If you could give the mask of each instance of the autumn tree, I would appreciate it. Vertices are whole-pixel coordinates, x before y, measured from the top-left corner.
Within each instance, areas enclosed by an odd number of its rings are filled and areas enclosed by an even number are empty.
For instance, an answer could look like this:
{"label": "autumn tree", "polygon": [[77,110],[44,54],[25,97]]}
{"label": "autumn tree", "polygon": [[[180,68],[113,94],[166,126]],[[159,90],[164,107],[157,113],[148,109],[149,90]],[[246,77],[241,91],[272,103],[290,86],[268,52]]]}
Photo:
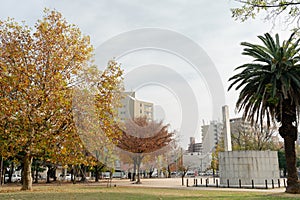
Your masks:
{"label": "autumn tree", "polygon": [[4,144],[4,149],[8,152],[5,156],[14,155],[23,151],[23,181],[22,190],[32,190],[31,165],[33,157],[60,152],[65,150],[60,144],[67,137],[72,138],[73,129],[70,125],[71,121],[71,105],[72,93],[71,86],[75,84],[75,76],[81,69],[87,66],[93,49],[91,45],[88,37],[82,35],[79,29],[73,25],[68,24],[59,12],[51,11],[46,11],[44,17],[36,23],[34,31],[26,25],[20,25],[11,19],[4,21],[0,21],[1,46],[0,51],[1,58],[0,62],[1,72],[1,118],[4,124],[1,134],[1,138]]}
{"label": "autumn tree", "polygon": [[163,164],[165,169],[167,173],[167,177],[170,178],[171,178],[171,174],[174,170],[176,173],[178,168],[177,166],[177,162],[180,157],[181,150],[179,146],[178,145],[177,141],[174,139],[168,146],[165,150],[166,151],[162,154]]}
{"label": "autumn tree", "polygon": [[246,20],[255,18],[257,14],[261,13],[265,13],[265,20],[271,20],[275,24],[279,20],[283,21],[287,26],[292,25],[290,24],[296,23],[299,28],[300,20],[300,0],[234,0],[237,2],[241,3],[241,7],[231,9],[233,17],[242,21],[246,21]]}
{"label": "autumn tree", "polygon": [[[59,143],[52,144],[51,148],[55,148],[59,144],[59,149],[55,151],[50,151],[44,160],[52,165],[67,165],[71,166],[71,172],[74,177],[81,173],[81,181],[86,181],[85,170],[86,166],[94,166],[96,170],[97,175],[99,170],[107,165],[110,166],[114,164],[115,158],[112,152],[114,146],[112,142],[118,135],[119,129],[117,128],[117,109],[120,105],[121,92],[123,91],[122,82],[122,71],[119,64],[115,60],[110,60],[104,71],[99,71],[96,66],[89,67],[77,74],[79,82],[73,88],[72,115],[70,115],[69,134],[62,134]],[[76,183],[76,179],[72,178],[73,183]]]}
{"label": "autumn tree", "polygon": [[79,84],[74,95],[73,102],[73,115],[76,126],[76,130],[87,151],[94,156],[96,162],[94,167],[97,175],[99,168],[103,168],[104,166],[113,167],[116,156],[114,153],[114,146],[113,142],[121,133],[118,124],[118,116],[117,109],[121,106],[120,101],[122,97],[123,86],[122,83],[123,79],[122,76],[123,72],[117,62],[113,60],[111,60],[104,71],[100,72],[96,67],[89,68],[82,76],[83,84]]}
{"label": "autumn tree", "polygon": [[219,152],[224,152],[225,148],[224,150],[224,137],[222,136],[219,141],[216,145],[211,155],[212,159],[211,158],[211,163],[210,168],[212,169],[213,175],[214,176],[216,175],[216,171],[220,170],[219,169]]}
{"label": "autumn tree", "polygon": [[77,27],[68,23],[59,12],[46,10],[43,18],[36,23],[34,29],[30,28],[24,24],[20,25],[12,19],[0,22],[0,120],[0,153],[5,158],[14,156],[21,153],[23,156],[22,160],[23,168],[23,181],[22,190],[32,190],[31,165],[34,157],[41,157],[50,162],[75,164],[82,163],[86,155],[85,146],[77,130],[76,124],[73,120],[74,115],[73,101],[74,89],[90,78],[92,80],[90,84],[95,85],[99,92],[93,96],[93,102],[99,112],[95,117],[102,117],[101,127],[107,135],[113,135],[114,131],[110,124],[113,118],[112,113],[112,102],[116,102],[115,87],[114,83],[118,84],[119,78],[121,72],[119,67],[116,63],[110,64],[105,72],[98,75],[89,72],[95,72],[95,67],[90,67],[93,48],[90,44],[89,37],[83,35]]}
{"label": "autumn tree", "polygon": [[277,133],[277,127],[273,126],[272,127],[268,127],[265,125],[262,126],[258,124],[252,125],[249,122],[242,120],[237,123],[232,125],[231,128],[231,134],[233,149],[236,150],[276,150],[277,147],[278,149],[278,144],[276,144],[273,140],[273,136],[274,138],[276,131]]}
{"label": "autumn tree", "polygon": [[168,130],[168,125],[163,125],[162,122],[151,121],[144,117],[140,117],[133,120],[127,120],[125,123],[125,127],[118,139],[115,142],[117,146],[122,150],[128,152],[133,162],[137,167],[137,177],[138,175],[137,183],[141,183],[140,180],[140,176],[139,172],[142,161],[145,156],[156,152],[161,150],[173,141],[173,137],[174,133]]}
{"label": "autumn tree", "polygon": [[181,156],[180,161],[178,166],[178,170],[182,173],[181,174],[182,185],[184,185],[184,178],[187,173],[191,168],[192,164],[189,160],[189,162],[183,162],[183,155],[181,152]]}

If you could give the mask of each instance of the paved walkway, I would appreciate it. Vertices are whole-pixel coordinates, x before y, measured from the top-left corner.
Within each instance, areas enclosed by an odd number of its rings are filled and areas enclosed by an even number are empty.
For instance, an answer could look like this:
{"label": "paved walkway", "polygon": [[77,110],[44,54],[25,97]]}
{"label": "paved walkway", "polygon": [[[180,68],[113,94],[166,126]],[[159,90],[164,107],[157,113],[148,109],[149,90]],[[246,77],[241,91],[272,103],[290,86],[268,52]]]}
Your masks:
{"label": "paved walkway", "polygon": [[[141,179],[142,184],[135,184],[135,183],[128,180],[129,179],[123,180],[117,180],[113,179],[112,181],[112,185],[120,186],[133,187],[143,187],[164,188],[173,188],[180,189],[201,190],[214,190],[235,191],[246,191],[251,192],[249,191],[262,192],[270,192],[281,193],[285,191],[285,188],[265,189],[255,189],[235,188],[207,187],[203,186],[197,187],[193,187],[193,178],[189,179],[189,183],[190,187],[182,186],[181,183],[181,178],[155,178],[153,179]],[[186,184],[186,179],[184,179],[184,183]]]}

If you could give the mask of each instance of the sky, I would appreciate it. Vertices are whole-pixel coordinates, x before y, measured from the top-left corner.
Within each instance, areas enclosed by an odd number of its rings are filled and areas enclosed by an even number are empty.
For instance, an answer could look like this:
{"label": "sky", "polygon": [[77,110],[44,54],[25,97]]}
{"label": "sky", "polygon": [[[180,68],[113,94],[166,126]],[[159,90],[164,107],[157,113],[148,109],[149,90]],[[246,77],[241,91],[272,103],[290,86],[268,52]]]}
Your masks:
{"label": "sky", "polygon": [[235,103],[238,97],[238,91],[227,91],[229,84],[228,79],[235,74],[234,70],[237,66],[252,60],[241,55],[242,49],[240,43],[245,41],[255,43],[259,42],[257,36],[269,32],[273,34],[278,32],[285,39],[291,32],[285,28],[281,28],[280,25],[274,28],[270,22],[265,22],[260,15],[256,19],[245,22],[235,21],[231,16],[230,9],[241,5],[232,0],[220,0],[216,1],[206,0],[101,0],[28,0],[24,1],[10,0],[0,0],[0,20],[10,17],[20,22],[24,21],[32,27],[37,20],[42,17],[44,8],[54,9],[62,13],[68,22],[77,25],[85,35],[89,35],[92,43],[95,48],[95,60],[100,69],[104,68],[109,59],[115,58],[121,65],[124,70],[124,82],[126,91],[136,91],[137,98],[146,101],[153,102],[155,106],[154,115],[157,120],[162,120],[166,123],[170,124],[170,128],[176,130],[181,141],[181,145],[186,148],[190,137],[196,137],[196,141],[201,142],[201,125],[206,124],[213,120],[222,121],[221,106],[228,104],[231,118],[238,117],[242,114],[235,112]]}

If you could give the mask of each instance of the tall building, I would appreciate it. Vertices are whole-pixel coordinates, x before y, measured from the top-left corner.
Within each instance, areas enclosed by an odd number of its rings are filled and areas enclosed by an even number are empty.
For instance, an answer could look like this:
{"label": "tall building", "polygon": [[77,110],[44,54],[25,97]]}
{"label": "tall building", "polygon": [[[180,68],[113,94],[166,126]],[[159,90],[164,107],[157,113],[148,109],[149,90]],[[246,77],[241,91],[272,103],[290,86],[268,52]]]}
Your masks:
{"label": "tall building", "polygon": [[143,101],[136,99],[135,92],[125,92],[124,94],[125,98],[121,101],[122,106],[118,109],[119,118],[123,121],[127,120],[128,119],[132,119],[140,117],[147,117],[147,119],[152,120],[153,120],[153,103]]}
{"label": "tall building", "polygon": [[221,137],[222,137],[223,131],[223,123],[216,121],[211,121],[210,124],[201,126],[202,134],[202,142],[201,153],[199,158],[200,160],[200,166],[199,168],[201,172],[203,172],[209,168],[211,164],[212,156],[211,156],[216,146],[219,142]]}
{"label": "tall building", "polygon": [[218,144],[223,132],[223,123],[216,121],[211,121],[209,125],[204,125],[201,127],[202,131],[202,137],[203,151],[204,155],[206,153],[212,153],[215,148],[216,144]]}

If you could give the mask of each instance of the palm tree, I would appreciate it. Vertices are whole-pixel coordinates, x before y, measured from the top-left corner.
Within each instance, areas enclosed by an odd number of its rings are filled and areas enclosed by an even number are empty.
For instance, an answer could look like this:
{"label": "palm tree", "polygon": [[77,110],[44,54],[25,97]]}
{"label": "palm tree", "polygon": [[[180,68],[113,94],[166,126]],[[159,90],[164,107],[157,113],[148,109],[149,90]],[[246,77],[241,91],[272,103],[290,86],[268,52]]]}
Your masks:
{"label": "palm tree", "polygon": [[300,62],[299,52],[300,48],[298,46],[300,39],[295,40],[295,31],[287,41],[280,42],[278,34],[276,34],[274,39],[267,33],[262,36],[257,37],[262,41],[263,45],[252,44],[245,42],[240,44],[245,47],[242,54],[255,58],[251,63],[244,64],[235,69],[243,71],[233,76],[228,80],[232,82],[228,89],[229,91],[234,85],[236,90],[241,90],[236,106],[238,111],[243,110],[243,117],[253,123],[262,124],[266,120],[268,127],[273,122],[277,121],[280,125],[279,132],[284,141],[286,159],[288,176],[286,192],[291,193],[300,193],[300,186],[297,174],[296,163],[295,142],[297,139],[297,117],[299,113],[300,103]]}

